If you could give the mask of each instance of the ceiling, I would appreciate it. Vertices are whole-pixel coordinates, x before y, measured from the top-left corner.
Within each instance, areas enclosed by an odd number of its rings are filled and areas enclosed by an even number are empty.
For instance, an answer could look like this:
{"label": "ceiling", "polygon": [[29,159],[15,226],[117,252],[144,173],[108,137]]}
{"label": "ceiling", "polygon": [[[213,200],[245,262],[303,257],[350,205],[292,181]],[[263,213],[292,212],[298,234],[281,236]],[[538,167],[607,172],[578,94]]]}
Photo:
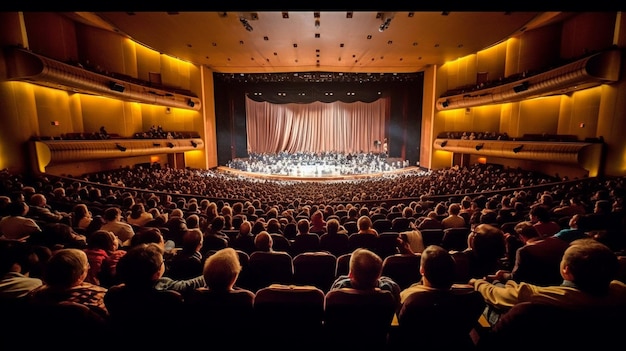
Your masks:
{"label": "ceiling", "polygon": [[554,22],[566,14],[559,12],[455,12],[427,11],[423,12],[315,11],[198,12],[74,12],[66,14],[76,20],[125,35],[142,44],[162,53],[200,65],[219,73],[323,72],[374,73],[404,73],[419,72],[432,65],[438,65],[479,51],[524,31]]}

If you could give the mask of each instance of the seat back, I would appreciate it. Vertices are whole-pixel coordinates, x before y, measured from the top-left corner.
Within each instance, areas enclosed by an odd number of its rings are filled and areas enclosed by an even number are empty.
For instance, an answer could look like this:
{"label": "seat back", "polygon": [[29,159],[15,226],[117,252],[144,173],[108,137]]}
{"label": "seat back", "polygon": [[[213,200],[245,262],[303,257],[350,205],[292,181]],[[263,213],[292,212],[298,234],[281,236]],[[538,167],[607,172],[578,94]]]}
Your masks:
{"label": "seat back", "polygon": [[515,340],[516,349],[540,348],[545,349],[581,349],[610,350],[624,343],[623,334],[626,329],[626,319],[624,319],[624,308],[611,306],[570,309],[552,305],[530,302],[523,302],[515,305],[492,326],[488,334],[480,338],[478,345],[481,349],[494,350],[502,348],[502,342]]}
{"label": "seat back", "polygon": [[401,345],[416,340],[420,340],[420,344],[424,347],[436,347],[444,349],[460,348],[465,349],[473,347],[474,343],[469,335],[472,329],[478,325],[478,321],[486,306],[484,299],[480,293],[476,291],[470,286],[466,286],[444,291],[435,290],[413,293],[406,298],[398,313],[398,320],[399,326],[397,336]]}
{"label": "seat back", "polygon": [[307,252],[299,254],[293,258],[293,264],[294,270],[293,283],[297,285],[311,285],[316,287],[327,293],[335,279],[336,260],[337,260],[335,256],[327,252],[317,251],[319,252]]}
{"label": "seat back", "polygon": [[289,240],[284,235],[276,233],[269,234],[272,238],[273,242],[273,246],[272,246],[274,251],[280,251],[290,253],[291,251],[291,244]]}
{"label": "seat back", "polygon": [[326,344],[338,349],[364,349],[368,350],[385,349],[388,335],[396,308],[396,302],[391,292],[378,289],[365,291],[349,288],[343,288],[330,291],[326,294],[325,303],[324,327],[326,338]]}
{"label": "seat back", "polygon": [[443,237],[443,229],[420,229],[420,233],[422,234],[423,243],[424,247],[426,247],[430,245],[437,245],[441,246],[442,241]]}
{"label": "seat back", "polygon": [[254,310],[253,306],[255,295],[251,291],[243,289],[239,289],[223,292],[214,291],[202,288],[204,289],[197,289],[185,296],[185,312],[188,319],[191,320],[201,319],[200,323],[190,323],[191,327],[188,332],[188,335],[203,335],[206,339],[213,338],[234,338],[241,337],[241,330],[249,330],[254,327]]}
{"label": "seat back", "polygon": [[248,268],[249,268],[247,277],[249,281],[249,289],[255,292],[260,289],[268,286],[272,284],[291,284],[293,277],[293,269],[292,258],[288,253],[282,252],[267,252],[255,251],[250,256]]}
{"label": "seat back", "polygon": [[[110,287],[104,297],[104,301],[110,316],[112,332],[117,335],[126,334],[125,344],[129,346],[138,347],[146,345],[152,347],[162,346],[167,342],[173,342],[174,339],[166,340],[158,337],[148,341],[144,334],[137,332],[128,332],[135,329],[140,325],[147,330],[166,331],[171,335],[185,331],[189,326],[184,312],[183,297],[179,292],[170,290],[158,290],[150,288],[144,289],[138,289],[130,288],[122,284]],[[173,321],[165,325],[163,321]]]}
{"label": "seat back", "polygon": [[399,234],[397,232],[390,231],[386,232],[381,232],[377,239],[377,246],[375,252],[383,259],[394,254],[400,253],[399,252],[397,239]]}
{"label": "seat back", "polygon": [[350,251],[353,251],[358,248],[365,248],[371,251],[375,252],[377,248],[378,242],[378,236],[374,234],[368,234],[354,233],[349,236]]}
{"label": "seat back", "polygon": [[337,278],[342,275],[347,275],[349,272],[349,264],[351,256],[351,253],[346,253],[348,254],[344,254],[337,257],[337,260],[335,272],[335,278]]}
{"label": "seat back", "polygon": [[294,257],[299,254],[305,252],[315,252],[320,250],[320,240],[319,235],[312,233],[308,234],[300,234],[295,237],[293,242],[291,245],[291,249],[290,254]]}
{"label": "seat back", "polygon": [[400,216],[401,217],[397,217],[392,220],[392,230],[398,232],[406,231],[410,230],[410,227],[411,221],[409,218]]}
{"label": "seat back", "polygon": [[327,251],[337,257],[343,254],[350,252],[349,241],[348,235],[341,233],[331,235],[327,233],[320,236],[320,250]]}
{"label": "seat back", "polygon": [[390,231],[391,231],[392,227],[392,221],[388,219],[384,218],[382,219],[378,219],[372,222],[372,227],[379,233]]}
{"label": "seat back", "polygon": [[320,347],[324,313],[324,294],[322,290],[311,286],[280,285],[276,284],[261,289],[257,291],[254,301],[256,328],[256,336],[255,345],[275,349],[296,349],[302,345]]}
{"label": "seat back", "polygon": [[401,289],[404,289],[410,286],[411,284],[419,282],[421,278],[420,269],[421,253],[416,254],[395,254],[387,257],[383,260],[382,275],[389,277],[398,284]]}
{"label": "seat back", "polygon": [[346,230],[348,235],[350,235],[358,232],[358,226],[356,222],[357,221],[347,221],[343,223],[343,225]]}
{"label": "seat back", "polygon": [[442,247],[447,250],[453,250],[460,251],[465,250],[468,246],[468,237],[471,231],[469,227],[461,227],[459,228],[450,228],[444,229],[441,244]]}

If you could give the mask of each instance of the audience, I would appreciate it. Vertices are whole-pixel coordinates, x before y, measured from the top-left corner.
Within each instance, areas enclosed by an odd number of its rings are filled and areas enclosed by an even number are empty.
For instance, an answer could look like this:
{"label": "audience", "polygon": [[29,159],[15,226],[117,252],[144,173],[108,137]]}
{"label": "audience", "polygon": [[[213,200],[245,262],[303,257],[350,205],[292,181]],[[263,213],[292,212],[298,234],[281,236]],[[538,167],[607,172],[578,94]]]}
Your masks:
{"label": "audience", "polygon": [[382,275],[382,259],[375,253],[366,249],[360,248],[353,251],[350,258],[348,275],[340,275],[333,283],[330,290],[345,288],[352,288],[362,290],[378,289],[390,291],[393,295],[398,304],[400,300],[400,288],[398,284],[390,278]]}
{"label": "audience", "polygon": [[71,249],[62,249],[55,251],[46,264],[43,279],[44,285],[29,292],[28,297],[29,301],[36,304],[54,304],[63,301],[67,301],[79,303],[88,306],[105,317],[108,313],[104,301],[104,297],[107,289],[100,286],[85,282],[89,268],[89,263],[86,255],[84,251],[77,249],[69,248]]}
{"label": "audience", "polygon": [[560,265],[560,272],[563,279],[561,285],[540,286],[524,282],[509,280],[503,285],[493,284],[486,280],[473,278],[468,282],[478,291],[482,294],[488,304],[504,309],[509,308],[521,302],[528,301],[539,302],[573,309],[594,306],[624,306],[626,302],[626,284],[614,279],[618,269],[617,256],[607,246],[592,239],[580,239],[572,242],[563,255]]}

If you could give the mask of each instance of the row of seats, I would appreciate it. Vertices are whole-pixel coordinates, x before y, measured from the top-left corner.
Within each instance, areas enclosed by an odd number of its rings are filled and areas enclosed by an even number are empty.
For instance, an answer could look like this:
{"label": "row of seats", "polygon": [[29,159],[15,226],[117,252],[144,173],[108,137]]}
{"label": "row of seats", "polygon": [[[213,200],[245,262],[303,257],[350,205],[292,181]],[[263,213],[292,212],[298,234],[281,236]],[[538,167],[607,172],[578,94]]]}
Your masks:
{"label": "row of seats", "polygon": [[[311,285],[327,292],[337,277],[348,274],[351,253],[345,254],[338,257],[323,251],[301,253],[292,258],[288,253],[279,251],[269,252],[256,251],[249,255],[237,249],[242,267],[241,273],[236,284],[240,287],[255,291],[275,283],[284,284]],[[395,254],[384,258],[383,263],[383,275],[387,276],[392,279],[403,289],[420,280],[422,275],[419,273],[421,254]]]}
{"label": "row of seats", "polygon": [[[106,300],[110,315],[102,316],[84,305],[69,302],[44,306],[12,306],[12,337],[0,341],[1,346],[18,345],[30,334],[29,346],[45,347],[60,346],[71,349],[83,347],[89,343],[91,349],[109,348],[117,336],[123,335],[124,346],[160,349],[172,347],[208,346],[269,348],[283,350],[305,347],[310,350],[315,348],[384,350],[393,345],[399,350],[414,344],[437,345],[444,337],[444,346],[471,346],[470,331],[476,327],[485,304],[480,294],[471,289],[458,292],[454,297],[446,292],[433,294],[429,297],[407,301],[401,310],[397,310],[397,302],[390,292],[378,289],[369,291],[350,289],[335,290],[325,293],[316,287],[287,285],[271,285],[251,294],[246,291],[217,292],[201,289],[184,295],[174,291],[131,291],[116,287],[110,289]],[[465,308],[470,312],[461,313]]]}

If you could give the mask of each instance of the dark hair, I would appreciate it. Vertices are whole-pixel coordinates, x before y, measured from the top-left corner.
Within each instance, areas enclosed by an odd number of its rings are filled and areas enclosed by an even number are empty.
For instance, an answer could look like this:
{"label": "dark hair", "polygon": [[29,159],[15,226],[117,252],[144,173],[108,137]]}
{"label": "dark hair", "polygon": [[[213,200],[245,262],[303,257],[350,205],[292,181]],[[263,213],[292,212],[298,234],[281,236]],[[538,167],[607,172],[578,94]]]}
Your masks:
{"label": "dark hair", "polygon": [[125,255],[120,258],[117,267],[117,275],[122,283],[124,283],[128,286],[136,286],[151,287],[154,281],[155,275],[160,269],[163,264],[163,250],[157,244],[153,243],[144,244],[142,243],[130,248]]}
{"label": "dark hair", "polygon": [[443,289],[449,289],[454,282],[456,269],[455,262],[450,253],[438,245],[430,245],[423,250],[421,257],[421,267],[423,268],[424,276],[434,288]]}

